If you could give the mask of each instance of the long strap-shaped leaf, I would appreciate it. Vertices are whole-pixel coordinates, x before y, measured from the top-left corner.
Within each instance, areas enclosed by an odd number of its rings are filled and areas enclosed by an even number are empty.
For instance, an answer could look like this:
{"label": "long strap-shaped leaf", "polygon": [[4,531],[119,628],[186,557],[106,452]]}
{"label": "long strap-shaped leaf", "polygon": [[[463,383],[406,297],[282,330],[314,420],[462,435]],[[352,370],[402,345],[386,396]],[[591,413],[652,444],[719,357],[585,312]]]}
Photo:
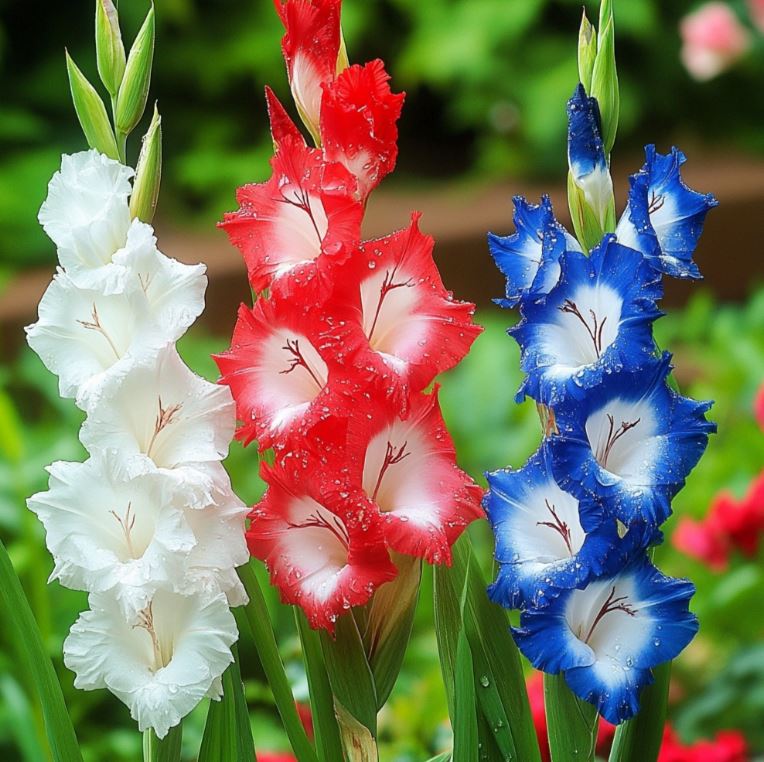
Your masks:
{"label": "long strap-shaped leaf", "polygon": [[335,713],[331,687],[324,663],[319,634],[311,629],[302,611],[296,608],[295,616],[300,636],[310,694],[312,715],[317,751],[321,762],[335,762],[343,759],[342,743]]}
{"label": "long strap-shaped leaf", "polygon": [[574,695],[567,685],[562,674],[556,675],[544,674],[544,694],[548,735],[552,762],[594,762],[598,722],[598,714],[593,706]]}
{"label": "long strap-shaped leaf", "polygon": [[617,729],[610,756],[610,762],[655,762],[660,751],[665,721],[671,669],[671,661],[654,668],[654,683],[645,689],[640,698],[640,710],[634,718],[620,725]]}
{"label": "long strap-shaped leaf", "polygon": [[168,734],[161,740],[157,737],[153,730],[149,729],[144,732],[143,741],[143,754],[144,762],[180,762],[182,741],[182,723],[169,730]]}
{"label": "long strap-shaped leaf", "polygon": [[32,612],[4,545],[0,541],[0,597],[2,621],[19,659],[25,666],[40,700],[50,749],[55,762],[83,762],[75,733],[65,705],[60,685],[51,662],[44,648],[40,634]]}
{"label": "long strap-shaped leaf", "polygon": [[257,651],[286,732],[298,762],[318,762],[318,757],[309,740],[298,715],[293,695],[290,688],[278,650],[263,594],[253,568],[251,562],[238,569],[239,576],[249,596],[249,602],[244,608],[244,614],[250,626]]}
{"label": "long strap-shaped leaf", "polygon": [[473,660],[473,670],[476,680],[476,694],[483,721],[478,723],[480,740],[483,750],[492,749],[497,758],[539,762],[540,754],[531,715],[518,651],[509,631],[509,623],[504,611],[490,602],[486,593],[486,583],[474,559],[469,538],[464,536],[453,547],[453,562],[450,568],[436,567],[434,574],[435,623],[442,668],[452,722],[455,708],[455,678],[459,633],[462,626],[461,607],[461,594],[466,581],[467,586],[463,621]]}
{"label": "long strap-shaped leaf", "polygon": [[227,669],[223,676],[223,698],[218,702],[210,702],[198,762],[228,762],[232,760],[239,762],[254,762],[256,758],[250,722],[239,665],[238,651],[234,649],[235,660]]}

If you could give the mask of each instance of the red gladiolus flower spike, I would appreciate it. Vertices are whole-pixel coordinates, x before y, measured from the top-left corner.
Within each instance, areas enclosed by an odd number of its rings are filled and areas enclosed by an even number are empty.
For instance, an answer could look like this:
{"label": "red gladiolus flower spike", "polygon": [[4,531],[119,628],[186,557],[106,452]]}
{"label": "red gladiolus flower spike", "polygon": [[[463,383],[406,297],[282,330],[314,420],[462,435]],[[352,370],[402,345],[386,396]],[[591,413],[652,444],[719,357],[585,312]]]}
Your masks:
{"label": "red gladiolus flower spike", "polygon": [[324,163],[320,150],[308,148],[303,141],[289,134],[283,136],[272,163],[273,171],[271,179],[265,183],[242,186],[237,193],[238,211],[226,214],[221,225],[226,231],[232,244],[240,250],[247,266],[251,287],[258,293],[269,287],[277,294],[287,296],[304,286],[312,286],[314,295],[325,289],[332,268],[346,261],[358,244],[363,207],[355,198],[357,184],[351,174],[339,163]]}
{"label": "red gladiolus flower spike", "polygon": [[375,60],[363,66],[355,65],[343,71],[333,83],[326,85],[321,108],[321,135],[325,155],[328,160],[342,163],[358,180],[358,198],[365,201],[369,194],[394,167],[398,153],[397,144],[398,135],[397,124],[405,95],[392,93],[389,86],[389,77],[381,60]]}
{"label": "red gladiolus flower spike", "polygon": [[365,604],[379,586],[395,577],[396,569],[389,556],[382,531],[382,517],[371,501],[361,492],[332,489],[307,467],[302,453],[291,453],[274,467],[263,466],[263,476],[269,485],[266,494],[250,515],[251,523],[247,538],[251,554],[267,563],[273,585],[279,589],[283,603],[298,605],[304,610],[312,627],[333,631],[336,619],[351,607]]}
{"label": "red gladiolus flower spike", "polygon": [[276,9],[285,28],[285,34],[282,39],[282,51],[286,62],[290,85],[294,99],[301,116],[313,134],[318,136],[323,85],[334,80],[337,73],[341,41],[340,24],[341,0],[275,0]]}
{"label": "red gladiolus flower spike", "polygon": [[426,388],[438,374],[452,368],[461,361],[482,329],[473,323],[474,304],[456,301],[444,287],[432,257],[434,239],[421,233],[418,226],[419,215],[414,215],[410,227],[385,238],[365,243],[353,266],[347,269],[348,275],[338,285],[329,303],[334,314],[345,318],[330,329],[324,343],[328,351],[336,351],[338,360],[349,364],[376,380],[389,396],[405,406],[410,393]]}

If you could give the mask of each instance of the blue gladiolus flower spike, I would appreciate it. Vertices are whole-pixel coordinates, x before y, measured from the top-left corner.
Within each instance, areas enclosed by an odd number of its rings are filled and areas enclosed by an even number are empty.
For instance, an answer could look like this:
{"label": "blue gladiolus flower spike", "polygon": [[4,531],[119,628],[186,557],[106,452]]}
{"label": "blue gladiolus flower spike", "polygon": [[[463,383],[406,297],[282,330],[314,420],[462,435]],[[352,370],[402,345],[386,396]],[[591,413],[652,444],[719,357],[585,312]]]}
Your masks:
{"label": "blue gladiolus flower spike", "polygon": [[550,437],[548,443],[553,471],[558,483],[578,497],[595,496],[604,499],[625,525],[635,520],[658,526],[671,514],[670,502],[700,458],[706,447],[709,433],[716,432],[715,424],[706,420],[705,414],[711,406],[712,402],[699,402],[680,396],[668,387],[666,380],[671,370],[669,353],[665,353],[636,370],[604,374],[598,388],[580,400],[572,397],[558,400],[553,409],[558,434]]}
{"label": "blue gladiolus flower spike", "polygon": [[587,95],[583,85],[579,84],[573,96],[568,103],[568,160],[572,179],[576,186],[581,189],[589,206],[595,213],[601,226],[605,227],[607,211],[613,199],[613,187],[602,137],[601,117],[597,100]]}
{"label": "blue gladiolus flower spike", "polygon": [[568,251],[560,258],[561,278],[545,298],[522,304],[523,320],[509,332],[522,348],[521,365],[528,375],[518,394],[518,402],[526,395],[552,408],[557,398],[580,399],[606,376],[621,370],[635,370],[654,356],[655,348],[652,336],[652,323],[661,314],[655,303],[662,295],[660,276],[649,265],[641,253],[617,244],[613,235],[607,235],[589,258],[580,252]]}
{"label": "blue gladiolus flower spike", "polygon": [[692,258],[704,225],[706,214],[719,203],[713,195],[699,193],[688,188],[682,180],[680,168],[686,161],[684,154],[674,147],[669,155],[659,154],[652,144],[646,147],[646,162],[641,170],[630,178],[631,185],[627,207],[617,227],[618,240],[625,245],[642,251],[656,269],[677,278],[701,278],[700,273]]}
{"label": "blue gladiolus flower spike", "polygon": [[591,582],[582,588],[565,590],[547,606],[522,612],[520,627],[513,632],[519,648],[536,668],[555,674],[562,672],[568,685],[575,694],[596,706],[600,714],[611,723],[618,724],[635,715],[639,708],[639,696],[642,688],[652,682],[651,668],[676,657],[692,639],[698,628],[697,620],[687,607],[695,589],[691,582],[668,577],[659,572],[642,553],[627,565]]}
{"label": "blue gladiolus flower spike", "polygon": [[489,489],[483,504],[496,539],[495,557],[499,565],[497,579],[489,589],[489,596],[496,602],[509,608],[546,605],[561,588],[581,586],[594,576],[602,573],[619,542],[616,523],[597,502],[590,499],[581,500],[562,490],[556,483],[548,466],[548,459],[543,447],[520,470],[501,470],[487,474]]}
{"label": "blue gladiolus flower spike", "polygon": [[488,237],[489,248],[497,266],[506,278],[506,297],[495,301],[503,307],[513,307],[523,298],[533,298],[547,293],[556,283],[559,277],[559,257],[568,248],[575,248],[580,250],[580,246],[555,218],[551,202],[548,196],[543,196],[540,204],[536,205],[530,203],[520,195],[514,198],[515,211],[513,219],[516,230],[514,234],[503,237],[490,233]]}

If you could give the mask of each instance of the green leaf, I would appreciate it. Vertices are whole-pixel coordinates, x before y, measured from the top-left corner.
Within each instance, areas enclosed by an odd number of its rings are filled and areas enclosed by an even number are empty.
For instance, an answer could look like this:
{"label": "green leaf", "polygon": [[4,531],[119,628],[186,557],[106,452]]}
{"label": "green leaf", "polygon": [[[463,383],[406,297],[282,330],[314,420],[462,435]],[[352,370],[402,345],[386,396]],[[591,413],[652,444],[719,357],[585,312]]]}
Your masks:
{"label": "green leaf", "polygon": [[426,762],[451,762],[452,758],[452,754],[449,752],[445,752],[434,757]]}
{"label": "green leaf", "polygon": [[461,628],[460,598],[464,583],[468,582],[464,611],[464,624],[473,658],[473,672],[477,676],[476,693],[485,727],[491,736],[481,738],[485,747],[495,746],[502,757],[534,762],[541,760],[518,652],[510,633],[506,613],[488,600],[485,581],[474,559],[468,536],[464,536],[454,545],[452,566],[434,568],[435,623],[437,639],[450,713],[453,723],[455,707],[455,679],[459,632]]}
{"label": "green leaf", "polygon": [[119,160],[119,155],[116,142],[104,104],[97,92],[77,66],[67,51],[66,56],[66,63],[72,98],[77,116],[89,146],[112,159]]}
{"label": "green leaf", "polygon": [[249,602],[243,609],[251,630],[256,649],[271,690],[284,727],[298,762],[317,762],[318,758],[308,738],[298,715],[293,695],[287,679],[279,653],[264,597],[253,568],[250,562],[236,570],[249,597]]}
{"label": "green leaf", "polygon": [[575,696],[566,684],[563,676],[544,674],[544,693],[548,735],[552,762],[593,762],[595,758],[595,751],[598,723],[598,714],[593,706]]}
{"label": "green leaf", "polygon": [[634,718],[618,726],[609,758],[610,762],[656,762],[661,748],[665,722],[671,671],[671,662],[667,662],[654,669],[654,683],[644,689],[640,698],[640,710]]}
{"label": "green leaf", "polygon": [[118,12],[112,0],[96,0],[95,35],[98,72],[102,82],[112,97],[117,95],[125,71],[126,57],[119,25]]}
{"label": "green leaf", "polygon": [[468,639],[464,628],[462,627],[457,642],[454,691],[454,748],[453,757],[460,762],[478,762],[478,753],[480,746],[478,735],[477,701],[476,696],[475,675],[473,669],[472,655]]}
{"label": "green leaf", "polygon": [[234,650],[235,661],[227,668],[223,676],[223,697],[219,702],[211,701],[204,730],[198,762],[227,762],[232,759],[238,762],[253,762],[256,758],[247,704],[245,699],[239,664],[238,651]]}
{"label": "green leaf", "polygon": [[600,109],[602,120],[602,137],[606,154],[609,155],[615,142],[619,120],[620,100],[615,51],[615,37],[612,4],[611,0],[602,0],[600,11],[600,22],[597,54],[592,75],[591,95],[597,99]]}
{"label": "green leaf", "polygon": [[578,53],[578,58],[579,80],[584,86],[587,93],[590,93],[594,65],[597,53],[597,40],[596,31],[588,18],[584,9],[579,32]]}
{"label": "green leaf", "polygon": [[181,757],[182,737],[182,723],[170,729],[168,733],[163,739],[159,739],[151,728],[143,732],[143,756],[144,762],[179,762]]}
{"label": "green leaf", "polygon": [[334,636],[322,630],[320,636],[326,669],[335,698],[354,719],[368,730],[372,737],[376,737],[377,698],[372,671],[366,656],[362,639],[355,620],[352,614],[347,614],[337,619]]}
{"label": "green leaf", "polygon": [[27,600],[4,545],[0,541],[0,619],[17,657],[29,674],[40,701],[48,740],[53,758],[57,762],[82,762],[75,732],[66,708],[58,679],[43,645],[39,630]]}
{"label": "green leaf", "polygon": [[334,702],[331,688],[324,664],[318,632],[311,629],[303,613],[299,608],[295,608],[295,615],[301,642],[309,689],[314,730],[318,755],[322,762],[332,762],[343,759],[342,746],[339,729],[334,711]]}
{"label": "green leaf", "polygon": [[155,19],[153,4],[130,50],[123,79],[116,99],[115,121],[116,131],[126,136],[135,128],[144,113],[149,91],[153,59],[155,36]]}
{"label": "green leaf", "polygon": [[153,219],[160,189],[162,169],[162,141],[161,118],[155,105],[153,117],[148,130],[143,139],[142,146],[136,170],[136,175],[130,200],[130,212],[132,218],[137,218],[146,223],[151,223]]}

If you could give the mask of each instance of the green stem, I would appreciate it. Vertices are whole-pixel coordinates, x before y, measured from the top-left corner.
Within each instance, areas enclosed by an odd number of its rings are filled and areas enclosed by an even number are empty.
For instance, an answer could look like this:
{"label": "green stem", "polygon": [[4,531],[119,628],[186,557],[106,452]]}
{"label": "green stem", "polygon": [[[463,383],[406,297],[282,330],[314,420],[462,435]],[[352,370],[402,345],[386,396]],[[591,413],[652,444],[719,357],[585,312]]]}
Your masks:
{"label": "green stem", "polygon": [[180,762],[182,742],[182,724],[172,727],[164,738],[160,740],[157,736],[153,729],[150,728],[143,732],[143,758],[144,762]]}
{"label": "green stem", "polygon": [[298,762],[318,762],[318,757],[307,736],[298,714],[294,698],[290,688],[278,650],[263,594],[251,563],[238,568],[238,573],[249,597],[249,602],[244,608],[244,613],[249,624],[258,654],[286,732]]}
{"label": "green stem", "polygon": [[116,126],[116,108],[117,100],[116,96],[112,96],[111,99],[112,119],[120,162],[126,166],[126,149],[127,135],[118,130]]}

